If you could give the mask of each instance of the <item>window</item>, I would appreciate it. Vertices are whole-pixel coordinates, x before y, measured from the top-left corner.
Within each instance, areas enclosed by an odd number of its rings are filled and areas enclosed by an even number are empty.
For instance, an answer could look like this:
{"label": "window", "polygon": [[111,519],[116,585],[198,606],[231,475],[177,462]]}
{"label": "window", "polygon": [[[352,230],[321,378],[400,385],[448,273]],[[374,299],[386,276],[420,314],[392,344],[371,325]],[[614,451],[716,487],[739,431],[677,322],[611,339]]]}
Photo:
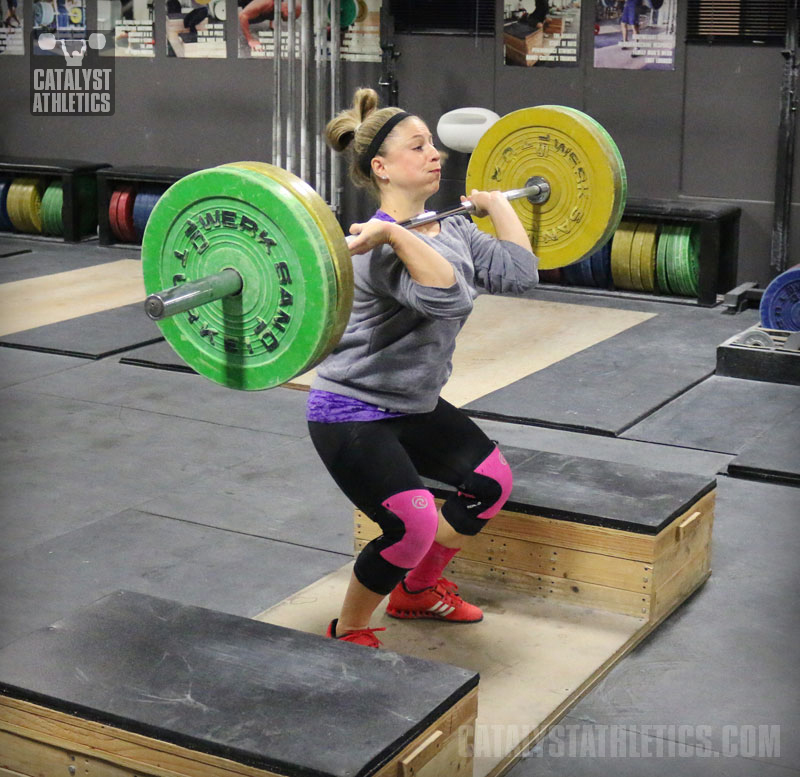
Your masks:
{"label": "window", "polygon": [[719,43],[723,42],[744,43],[761,43],[784,44],[789,18],[789,0],[688,0],[688,16],[687,39],[693,42]]}
{"label": "window", "polygon": [[395,31],[399,33],[471,35],[491,36],[495,35],[495,0],[392,0],[390,8],[394,17]]}

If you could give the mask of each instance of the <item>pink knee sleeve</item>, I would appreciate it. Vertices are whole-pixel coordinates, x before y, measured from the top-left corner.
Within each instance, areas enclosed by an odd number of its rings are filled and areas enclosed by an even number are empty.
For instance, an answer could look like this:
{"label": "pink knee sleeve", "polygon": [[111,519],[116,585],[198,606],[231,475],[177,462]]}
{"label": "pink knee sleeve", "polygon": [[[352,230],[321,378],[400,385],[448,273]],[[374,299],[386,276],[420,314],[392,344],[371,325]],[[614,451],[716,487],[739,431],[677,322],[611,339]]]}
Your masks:
{"label": "pink knee sleeve", "polygon": [[510,495],[513,487],[513,478],[511,469],[497,446],[492,453],[475,469],[476,473],[494,480],[501,486],[501,496],[496,502],[477,516],[483,519],[490,519],[500,511]]}
{"label": "pink knee sleeve", "polygon": [[380,555],[387,561],[395,566],[405,569],[412,569],[420,562],[434,541],[438,524],[438,512],[432,495],[429,490],[415,489],[395,494],[382,503],[384,507],[400,518],[405,528],[405,533],[399,541],[381,550]]}

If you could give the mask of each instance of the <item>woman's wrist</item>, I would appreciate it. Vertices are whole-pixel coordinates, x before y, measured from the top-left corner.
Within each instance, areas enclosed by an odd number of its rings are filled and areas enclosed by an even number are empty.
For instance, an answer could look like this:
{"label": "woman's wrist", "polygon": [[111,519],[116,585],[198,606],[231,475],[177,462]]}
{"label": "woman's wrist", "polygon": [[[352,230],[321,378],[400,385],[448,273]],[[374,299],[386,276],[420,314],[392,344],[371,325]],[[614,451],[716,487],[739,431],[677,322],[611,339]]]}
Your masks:
{"label": "woman's wrist", "polygon": [[397,237],[408,231],[403,227],[402,227],[396,222],[385,222],[386,226],[385,231],[385,241],[390,247],[395,248],[397,247]]}
{"label": "woman's wrist", "polygon": [[492,194],[490,201],[486,210],[489,216],[514,213],[514,209],[510,202],[501,191],[500,191],[490,193]]}

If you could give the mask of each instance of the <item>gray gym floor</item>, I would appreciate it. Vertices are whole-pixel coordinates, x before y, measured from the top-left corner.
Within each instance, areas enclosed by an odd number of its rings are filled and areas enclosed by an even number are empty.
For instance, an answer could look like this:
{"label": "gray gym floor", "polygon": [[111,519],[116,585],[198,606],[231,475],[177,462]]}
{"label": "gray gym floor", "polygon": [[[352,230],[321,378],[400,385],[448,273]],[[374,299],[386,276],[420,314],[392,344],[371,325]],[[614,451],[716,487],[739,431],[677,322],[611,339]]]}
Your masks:
{"label": "gray gym floor", "polygon": [[[352,547],[352,510],[321,466],[309,440],[304,419],[305,393],[285,388],[248,394],[225,389],[194,375],[120,363],[131,351],[109,354],[116,339],[127,350],[142,313],[125,308],[113,315],[34,333],[42,342],[10,343],[5,337],[0,352],[2,519],[0,526],[0,647],[116,590],[125,589],[250,617],[348,562]],[[728,475],[728,466],[752,439],[784,422],[797,424],[800,388],[714,378],[714,346],[757,321],[754,311],[727,317],[718,310],[539,290],[532,297],[658,312],[649,322],[568,359],[473,404],[479,423],[502,444],[718,477],[712,576],[706,584],[571,710],[539,747],[511,770],[510,775],[754,775],[800,774],[797,644],[800,634],[796,594],[800,548],[800,488]],[[0,270],[2,282],[59,271],[58,261],[95,263],[131,257],[131,250],[0,237],[0,263],[17,263]],[[60,337],[99,350],[92,359],[35,351]],[[137,337],[148,338],[147,321]]]}

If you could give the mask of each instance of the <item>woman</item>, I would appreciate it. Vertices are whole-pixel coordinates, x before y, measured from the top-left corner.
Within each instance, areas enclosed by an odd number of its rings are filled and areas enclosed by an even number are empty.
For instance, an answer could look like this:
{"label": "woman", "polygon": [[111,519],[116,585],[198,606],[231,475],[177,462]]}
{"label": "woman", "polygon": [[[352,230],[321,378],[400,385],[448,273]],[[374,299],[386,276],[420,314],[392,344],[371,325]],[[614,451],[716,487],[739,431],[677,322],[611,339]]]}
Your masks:
{"label": "woman", "polygon": [[[397,224],[424,211],[426,200],[438,191],[441,175],[441,156],[424,121],[397,108],[377,109],[378,97],[374,89],[358,89],[352,107],[329,122],[325,139],[336,151],[352,150],[351,178],[356,185],[369,188],[378,198],[381,207],[369,221],[350,226],[355,288],[353,308],[345,333],[333,353],[319,366],[309,396],[307,413],[311,439],[331,475],[349,499],[381,527],[383,533],[359,553],[340,615],[327,628],[327,636],[374,647],[380,645],[368,621],[383,598],[390,594],[387,613],[395,618],[432,618],[463,623],[480,621],[483,612],[458,596],[456,587],[441,574],[466,537],[477,534],[504,504],[513,486],[510,469],[496,446],[470,418],[438,396],[450,374],[456,335],[469,315],[478,285],[490,292],[522,292],[537,282],[536,263],[528,237],[512,206],[500,192],[473,191],[469,197],[481,214],[491,217],[500,239],[481,232],[466,217],[451,217],[411,231]],[[439,511],[420,477],[430,477],[457,488]]]}
{"label": "woman", "polygon": [[622,42],[627,43],[630,35],[633,39],[633,36],[639,34],[639,14],[638,5],[640,0],[625,0],[624,5],[620,19]]}

